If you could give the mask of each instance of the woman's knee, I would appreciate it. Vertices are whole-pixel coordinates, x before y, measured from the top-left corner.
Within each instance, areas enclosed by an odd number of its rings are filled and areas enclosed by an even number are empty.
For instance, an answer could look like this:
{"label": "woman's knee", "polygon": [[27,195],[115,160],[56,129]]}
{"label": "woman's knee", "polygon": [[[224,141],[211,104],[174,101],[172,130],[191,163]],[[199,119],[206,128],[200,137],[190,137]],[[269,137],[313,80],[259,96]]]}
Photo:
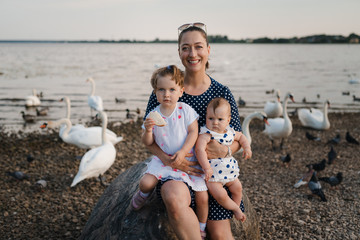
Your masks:
{"label": "woman's knee", "polygon": [[181,182],[171,181],[164,184],[161,189],[161,195],[166,207],[168,212],[171,215],[175,215],[180,213],[184,208],[185,207],[189,207],[191,200],[189,190],[185,184]]}
{"label": "woman's knee", "polygon": [[230,220],[221,220],[217,221],[213,220],[209,220],[207,224],[207,227],[210,239],[215,240],[234,240],[231,230]]}

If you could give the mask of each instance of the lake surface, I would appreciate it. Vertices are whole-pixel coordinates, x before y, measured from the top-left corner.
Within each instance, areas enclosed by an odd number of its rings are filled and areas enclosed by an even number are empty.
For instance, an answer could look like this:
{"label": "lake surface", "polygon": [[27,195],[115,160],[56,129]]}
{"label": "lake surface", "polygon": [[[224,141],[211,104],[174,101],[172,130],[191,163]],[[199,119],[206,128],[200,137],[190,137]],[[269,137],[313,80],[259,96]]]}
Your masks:
{"label": "lake surface", "polygon": [[[9,130],[33,131],[38,129],[42,122],[49,120],[55,120],[65,117],[66,108],[64,103],[58,100],[67,95],[72,101],[71,119],[74,124],[91,120],[91,111],[87,104],[87,96],[91,90],[91,84],[86,82],[87,77],[93,77],[96,83],[96,94],[103,98],[105,111],[107,111],[110,121],[124,121],[127,108],[134,112],[137,108],[145,110],[149,95],[152,90],[149,81],[152,73],[157,67],[175,64],[183,69],[178,56],[176,44],[111,44],[13,43],[1,43],[0,48],[0,125]],[[240,97],[246,101],[246,106],[239,109],[242,117],[254,111],[261,111],[266,101],[275,100],[275,95],[265,93],[273,89],[279,89],[283,98],[287,90],[293,93],[296,103],[289,103],[288,110],[304,107],[313,107],[322,108],[323,103],[327,98],[331,103],[330,111],[360,111],[360,102],[353,101],[353,95],[360,97],[360,84],[352,84],[348,81],[352,78],[359,80],[360,74],[360,45],[340,44],[307,45],[295,44],[212,44],[211,49],[209,74],[218,81],[228,86],[236,99]],[[38,117],[36,123],[25,125],[20,112],[25,111],[30,114],[35,114],[35,109],[25,109],[25,97],[32,94],[32,88],[43,93],[42,106],[49,106],[48,116]],[[126,103],[116,103],[115,98],[122,98]],[[349,95],[342,94],[349,91]],[[304,97],[307,103],[303,103]]]}

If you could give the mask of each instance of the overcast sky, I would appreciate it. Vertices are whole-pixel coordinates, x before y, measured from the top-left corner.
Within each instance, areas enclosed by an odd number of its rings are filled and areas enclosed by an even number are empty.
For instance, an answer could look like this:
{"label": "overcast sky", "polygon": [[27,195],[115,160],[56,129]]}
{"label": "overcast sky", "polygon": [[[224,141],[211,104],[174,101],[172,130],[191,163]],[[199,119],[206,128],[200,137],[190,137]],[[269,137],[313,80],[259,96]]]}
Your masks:
{"label": "overcast sky", "polygon": [[184,23],[200,21],[206,24],[210,35],[226,35],[231,39],[257,38],[266,36],[272,38],[303,36],[315,34],[342,35],[346,36],[354,32],[360,35],[360,23],[359,18],[360,0],[0,0],[0,40],[93,40],[106,39],[111,40],[128,39],[132,40],[177,39],[177,27]]}

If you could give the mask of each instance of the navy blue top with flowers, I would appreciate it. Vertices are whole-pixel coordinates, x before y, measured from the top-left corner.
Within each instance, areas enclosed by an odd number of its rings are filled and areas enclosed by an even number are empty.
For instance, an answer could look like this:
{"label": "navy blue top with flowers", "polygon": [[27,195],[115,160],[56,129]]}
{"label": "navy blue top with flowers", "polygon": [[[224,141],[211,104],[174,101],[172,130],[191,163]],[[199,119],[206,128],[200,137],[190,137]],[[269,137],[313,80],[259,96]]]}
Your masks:
{"label": "navy blue top with flowers", "polygon": [[[205,126],[206,120],[206,109],[209,102],[214,98],[218,97],[222,97],[226,99],[230,103],[231,109],[231,118],[230,125],[234,130],[239,132],[242,130],[241,127],[240,119],[237,105],[231,92],[228,87],[221,84],[212,78],[210,77],[211,81],[211,85],[203,94],[199,95],[190,95],[184,92],[183,96],[178,101],[183,102],[191,106],[199,115],[199,129],[201,126]],[[149,99],[146,111],[145,116],[159,104],[154,93],[152,93]]]}

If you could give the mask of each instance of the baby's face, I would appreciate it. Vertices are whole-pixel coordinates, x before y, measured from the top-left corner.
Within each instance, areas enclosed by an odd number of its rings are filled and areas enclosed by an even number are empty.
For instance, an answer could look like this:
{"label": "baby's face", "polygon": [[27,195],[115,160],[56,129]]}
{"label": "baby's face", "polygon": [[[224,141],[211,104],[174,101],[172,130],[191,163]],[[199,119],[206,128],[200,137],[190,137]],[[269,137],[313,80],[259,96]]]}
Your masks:
{"label": "baby's face", "polygon": [[225,133],[226,131],[226,127],[229,125],[230,121],[230,114],[228,106],[224,105],[220,105],[214,110],[212,107],[208,108],[210,107],[207,108],[206,121],[206,125],[209,130],[214,131],[220,133]]}
{"label": "baby's face", "polygon": [[165,107],[175,106],[178,100],[182,95],[183,93],[183,88],[176,84],[174,80],[172,80],[170,75],[165,75],[167,76],[160,77],[158,78],[157,85],[155,92],[158,102],[164,106]]}

